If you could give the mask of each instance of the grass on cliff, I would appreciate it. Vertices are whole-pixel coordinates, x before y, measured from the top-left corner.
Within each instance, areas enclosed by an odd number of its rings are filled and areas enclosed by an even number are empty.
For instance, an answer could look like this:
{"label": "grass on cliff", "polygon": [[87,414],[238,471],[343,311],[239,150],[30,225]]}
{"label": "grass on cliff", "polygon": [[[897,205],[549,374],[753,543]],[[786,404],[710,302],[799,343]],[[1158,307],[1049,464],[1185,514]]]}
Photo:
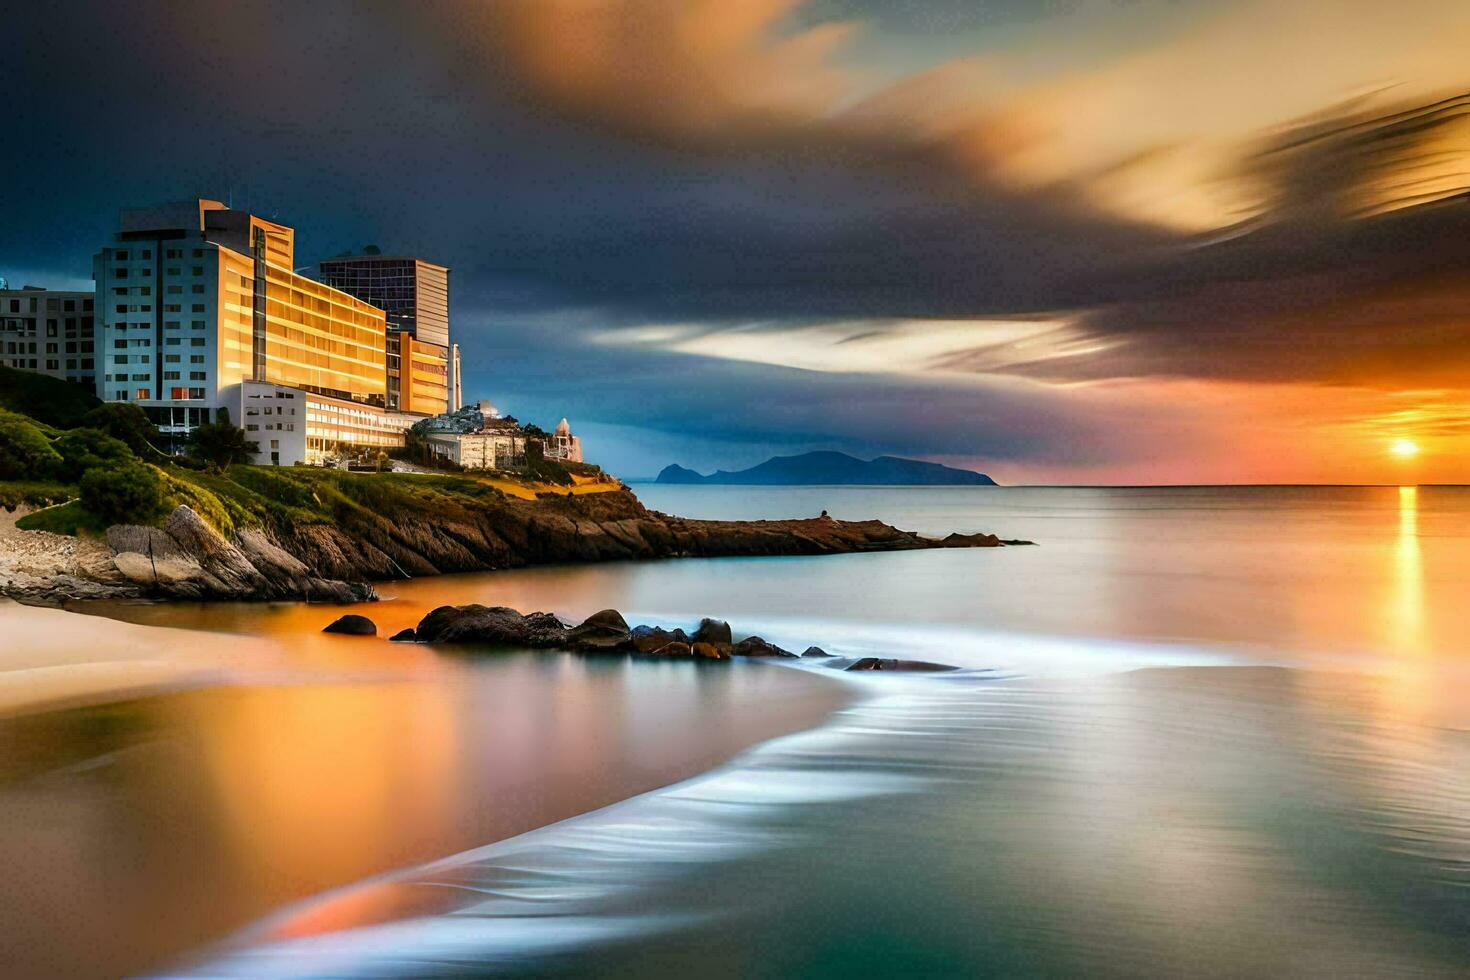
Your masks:
{"label": "grass on cliff", "polygon": [[[168,466],[154,468],[165,486],[165,515],[179,504],[186,504],[227,536],[242,528],[299,524],[340,524],[368,513],[386,518],[413,516],[433,517],[447,510],[508,497],[532,501],[540,493],[583,494],[619,489],[618,483],[580,482],[571,488],[518,480],[508,475],[444,475],[405,473],[351,473],[331,469],[237,465],[217,474]],[[67,534],[100,533],[106,527],[80,505],[74,485],[0,481],[0,505],[66,503],[33,512],[17,521],[17,528]]]}

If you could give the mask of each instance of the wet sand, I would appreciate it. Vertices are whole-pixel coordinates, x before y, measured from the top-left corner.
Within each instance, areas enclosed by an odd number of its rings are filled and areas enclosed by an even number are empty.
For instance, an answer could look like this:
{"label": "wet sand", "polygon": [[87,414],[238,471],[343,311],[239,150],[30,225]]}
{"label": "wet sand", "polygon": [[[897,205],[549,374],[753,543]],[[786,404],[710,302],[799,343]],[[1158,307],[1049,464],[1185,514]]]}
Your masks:
{"label": "wet sand", "polygon": [[[18,976],[118,976],[153,969],[294,901],[378,874],[491,843],[694,776],[767,739],[816,726],[849,699],[835,680],[761,664],[697,664],[523,653],[476,655],[304,632],[293,616],[291,628],[256,637],[153,627],[6,603],[0,606],[0,821],[0,862],[7,870],[0,934],[7,970]],[[309,616],[334,616],[332,608],[297,606]]]}

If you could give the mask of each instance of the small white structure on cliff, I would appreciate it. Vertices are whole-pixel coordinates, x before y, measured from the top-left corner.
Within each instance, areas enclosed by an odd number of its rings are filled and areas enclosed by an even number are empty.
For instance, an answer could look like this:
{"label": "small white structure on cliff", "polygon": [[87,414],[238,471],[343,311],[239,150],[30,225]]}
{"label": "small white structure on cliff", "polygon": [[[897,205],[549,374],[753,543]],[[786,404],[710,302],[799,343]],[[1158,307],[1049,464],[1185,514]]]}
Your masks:
{"label": "small white structure on cliff", "polygon": [[567,419],[562,417],[544,450],[547,458],[568,462],[582,463],[583,459],[581,443],[579,438],[571,433],[570,427]]}
{"label": "small white structure on cliff", "polygon": [[472,405],[419,422],[413,428],[413,432],[422,437],[434,453],[467,469],[509,469],[524,465],[526,456],[526,435],[514,417],[502,416],[489,401],[482,400]]}

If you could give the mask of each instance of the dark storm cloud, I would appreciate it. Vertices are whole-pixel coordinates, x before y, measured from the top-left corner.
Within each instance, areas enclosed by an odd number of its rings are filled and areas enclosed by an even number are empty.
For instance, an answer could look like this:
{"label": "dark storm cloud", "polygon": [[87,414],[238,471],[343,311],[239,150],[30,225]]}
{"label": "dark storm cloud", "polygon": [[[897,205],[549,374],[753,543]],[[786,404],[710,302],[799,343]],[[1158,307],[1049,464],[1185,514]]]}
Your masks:
{"label": "dark storm cloud", "polygon": [[[1328,115],[1243,151],[1232,179],[1259,184],[1266,208],[1228,240],[1216,242],[1123,219],[1068,181],[1017,182],[997,176],[1025,129],[981,112],[952,126],[925,128],[943,74],[911,80],[852,105],[830,55],[863,26],[831,21],[819,6],[772,0],[732,4],[618,0],[503,3],[51,3],[11,11],[0,85],[11,143],[0,157],[0,274],[20,269],[83,277],[121,207],[198,195],[223,197],[298,227],[298,264],[374,242],[453,266],[458,330],[482,376],[549,412],[728,440],[822,442],[913,453],[1085,457],[1128,450],[1048,394],[908,379],[865,379],[601,346],[586,348],[587,337],[608,326],[680,320],[712,328],[757,319],[775,324],[842,318],[972,318],[1065,314],[1098,353],[1028,362],[1012,369],[1047,381],[1158,376],[1366,383],[1463,371],[1467,354],[1463,280],[1470,264],[1470,228],[1458,202],[1373,215],[1359,205],[1406,181],[1442,181],[1444,141],[1460,138],[1460,104],[1385,118]],[[996,371],[990,352],[951,354],[941,367]],[[548,311],[595,311],[546,329]],[[872,12],[844,3],[831,15],[860,18]],[[1012,4],[1002,21],[1032,18]]]}

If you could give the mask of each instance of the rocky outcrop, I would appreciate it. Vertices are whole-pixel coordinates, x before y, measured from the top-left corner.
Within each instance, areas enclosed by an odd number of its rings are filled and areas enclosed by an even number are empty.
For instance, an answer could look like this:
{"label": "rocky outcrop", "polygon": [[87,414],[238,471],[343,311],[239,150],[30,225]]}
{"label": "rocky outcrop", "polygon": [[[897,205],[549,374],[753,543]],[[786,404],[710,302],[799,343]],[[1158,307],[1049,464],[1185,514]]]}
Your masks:
{"label": "rocky outcrop", "polygon": [[349,614],[338,618],[327,626],[323,628],[322,632],[358,636],[376,636],[377,630],[375,623],[370,619],[361,615]]}
{"label": "rocky outcrop", "polygon": [[[992,535],[954,535],[938,541],[876,521],[839,521],[829,517],[750,522],[690,520],[648,510],[626,489],[592,494],[546,495],[532,501],[496,494],[444,498],[423,512],[381,513],[371,507],[345,508],[329,523],[290,522],[240,530],[231,542],[187,506],[178,507],[159,528],[123,525],[110,528],[106,540],[112,554],[105,572],[80,576],[106,585],[111,592],[184,599],[295,599],[344,603],[376,598],[371,582],[455,572],[484,571],[542,564],[700,557],[810,555],[883,552],[956,547],[997,547],[1005,543]],[[662,638],[668,642],[707,642],[721,650],[731,642],[729,635]]]}
{"label": "rocky outcrop", "polygon": [[645,654],[662,657],[689,657],[714,660],[728,660],[732,657],[793,657],[797,656],[755,635],[732,644],[730,626],[722,620],[703,619],[691,640],[683,630],[644,625],[630,628],[620,612],[610,609],[597,612],[576,626],[567,625],[550,613],[535,612],[524,615],[509,607],[443,606],[428,614],[412,632],[415,640],[433,643],[461,643],[541,649],[561,649],[590,654]]}
{"label": "rocky outcrop", "polygon": [[375,599],[377,595],[370,585],[319,576],[309,565],[280,546],[262,531],[242,531],[235,544],[227,540],[188,506],[181,505],[170,514],[161,528],[117,524],[106,531],[116,571],[143,594],[158,597],[192,599],[294,599],[346,603]]}

